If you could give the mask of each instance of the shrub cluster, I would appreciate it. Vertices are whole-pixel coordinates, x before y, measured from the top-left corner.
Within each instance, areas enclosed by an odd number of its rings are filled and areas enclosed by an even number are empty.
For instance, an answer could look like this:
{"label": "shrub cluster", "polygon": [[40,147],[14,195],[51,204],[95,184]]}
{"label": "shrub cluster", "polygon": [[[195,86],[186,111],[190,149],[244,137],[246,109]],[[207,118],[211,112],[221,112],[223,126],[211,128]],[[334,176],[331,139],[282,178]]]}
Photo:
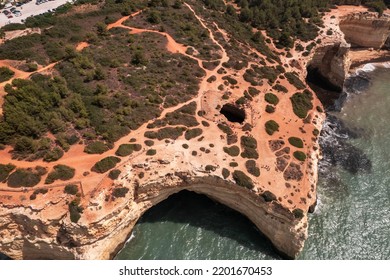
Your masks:
{"label": "shrub cluster", "polygon": [[256,164],[255,160],[248,160],[247,162],[246,160],[245,166],[248,172],[254,176],[259,177],[260,175],[260,170],[256,165]]}
{"label": "shrub cluster", "polygon": [[13,72],[15,71],[13,71],[7,67],[0,67],[0,83],[7,81],[13,77],[15,73]]}
{"label": "shrub cluster", "polygon": [[69,184],[67,185],[66,185],[64,189],[64,193],[71,195],[76,195],[78,192],[78,186],[74,184]]}
{"label": "shrub cluster", "polygon": [[297,160],[301,161],[305,161],[307,156],[306,155],[306,154],[300,151],[295,151],[293,154],[293,155]]}
{"label": "shrub cluster", "polygon": [[85,148],[84,151],[85,152],[89,154],[101,154],[109,150],[109,149],[108,145],[103,142],[99,141],[89,143]]}
{"label": "shrub cluster", "polygon": [[135,151],[140,151],[142,148],[143,147],[139,144],[121,144],[118,148],[116,152],[114,153],[118,156],[119,156],[123,157],[128,156],[134,152]]}
{"label": "shrub cluster", "polygon": [[16,171],[9,175],[7,182],[8,186],[11,187],[32,187],[38,184],[40,181],[43,174],[36,169],[37,170],[27,169],[17,169]]}
{"label": "shrub cluster", "polygon": [[129,191],[130,190],[126,187],[120,187],[118,188],[114,188],[112,192],[112,196],[116,198],[121,197],[125,197],[126,195]]}
{"label": "shrub cluster", "polygon": [[237,170],[236,169],[233,173],[233,178],[235,181],[237,185],[250,189],[253,189],[254,187],[253,183],[250,177],[247,176],[244,172]]}
{"label": "shrub cluster", "polygon": [[109,176],[110,179],[115,180],[118,178],[121,172],[121,171],[117,169],[114,169],[110,171],[108,176]]}
{"label": "shrub cluster", "polygon": [[12,164],[0,164],[0,182],[4,182],[7,178],[10,173],[14,170],[16,166]]}
{"label": "shrub cluster", "polygon": [[122,160],[120,158],[112,156],[109,156],[99,161],[93,166],[91,170],[94,172],[99,173],[104,173],[111,169],[115,167],[117,163],[118,163]]}
{"label": "shrub cluster", "polygon": [[225,147],[223,148],[224,152],[233,157],[235,157],[239,155],[240,151],[239,147],[235,145],[230,147]]}
{"label": "shrub cluster", "polygon": [[53,167],[53,169],[48,175],[45,181],[45,184],[51,184],[55,181],[58,180],[62,180],[64,181],[69,180],[73,178],[75,174],[75,169],[65,165],[57,165]]}
{"label": "shrub cluster", "polygon": [[195,129],[190,129],[185,132],[185,138],[186,140],[190,140],[199,136],[203,133],[203,130],[200,128],[193,128]]}
{"label": "shrub cluster", "polygon": [[273,105],[277,105],[279,103],[279,99],[275,94],[271,93],[266,93],[264,97],[266,102],[267,102]]}
{"label": "shrub cluster", "polygon": [[257,150],[257,143],[256,139],[250,136],[242,136],[241,139],[241,147],[243,150],[242,154],[241,152],[241,157],[245,158],[256,159],[259,157]]}
{"label": "shrub cluster", "polygon": [[273,120],[270,120],[265,123],[265,127],[267,134],[272,135],[277,131],[279,131],[279,127],[278,123]]}
{"label": "shrub cluster", "polygon": [[298,148],[302,148],[304,147],[304,143],[303,142],[300,138],[296,137],[289,137],[288,140],[291,145]]}
{"label": "shrub cluster", "polygon": [[299,117],[303,119],[307,117],[308,111],[312,109],[313,107],[312,103],[313,97],[311,92],[307,90],[306,90],[302,93],[295,93],[290,99],[292,103],[294,113]]}

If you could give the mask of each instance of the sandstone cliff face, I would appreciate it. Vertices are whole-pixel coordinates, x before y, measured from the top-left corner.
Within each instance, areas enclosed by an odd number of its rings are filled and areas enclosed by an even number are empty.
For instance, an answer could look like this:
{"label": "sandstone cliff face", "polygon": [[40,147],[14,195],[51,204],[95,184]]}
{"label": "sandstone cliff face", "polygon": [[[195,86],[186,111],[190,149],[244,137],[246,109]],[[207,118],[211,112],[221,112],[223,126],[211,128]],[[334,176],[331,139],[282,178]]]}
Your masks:
{"label": "sandstone cliff face", "polygon": [[118,199],[117,204],[111,213],[90,224],[86,223],[74,224],[68,222],[65,216],[60,216],[56,219],[42,221],[36,213],[15,215],[15,209],[2,217],[0,235],[2,235],[2,251],[11,257],[17,259],[110,259],[118,252],[129,235],[134,225],[146,210],[164,200],[169,196],[182,190],[188,190],[203,194],[245,215],[270,239],[277,249],[293,259],[301,250],[307,237],[307,215],[299,219],[294,217],[293,213],[280,205],[276,201],[266,202],[263,198],[244,188],[228,182],[215,176],[193,177],[188,173],[181,172],[174,175],[163,178],[144,186],[135,185],[131,192],[126,198]]}
{"label": "sandstone cliff face", "polygon": [[390,17],[386,16],[379,17],[376,13],[363,12],[361,13],[357,13],[346,16],[340,20],[340,27],[341,31],[345,34],[346,41],[350,43],[354,46],[378,49],[382,48],[385,44],[390,34]]}
{"label": "sandstone cliff face", "polygon": [[319,74],[323,77],[332,85],[339,91],[341,91],[343,87],[346,78],[351,64],[348,54],[350,47],[351,46],[342,39],[341,40],[333,42],[322,44],[317,47],[311,60],[309,66],[310,67],[318,70],[318,74]]}

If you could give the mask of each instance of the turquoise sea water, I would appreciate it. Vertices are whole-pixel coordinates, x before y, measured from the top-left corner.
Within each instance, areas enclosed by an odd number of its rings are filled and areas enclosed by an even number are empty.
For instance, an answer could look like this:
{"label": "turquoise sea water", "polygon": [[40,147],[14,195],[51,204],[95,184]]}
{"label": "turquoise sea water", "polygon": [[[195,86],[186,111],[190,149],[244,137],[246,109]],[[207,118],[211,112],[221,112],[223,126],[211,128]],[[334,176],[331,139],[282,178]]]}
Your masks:
{"label": "turquoise sea water", "polygon": [[[318,185],[318,193],[319,203],[315,212],[309,216],[309,235],[299,259],[390,259],[390,69],[379,69],[372,75],[370,87],[357,95],[351,95],[340,113],[332,113],[345,122],[346,126],[359,130],[359,138],[345,140],[359,149],[371,160],[372,166],[371,171],[362,171],[352,174],[337,166],[330,166],[325,161],[321,164],[326,172],[321,172]],[[187,192],[183,192],[168,199],[148,211],[135,226],[132,237],[116,258],[121,259],[276,259],[280,258],[274,251],[271,245],[246,218],[235,212],[202,196]]]}

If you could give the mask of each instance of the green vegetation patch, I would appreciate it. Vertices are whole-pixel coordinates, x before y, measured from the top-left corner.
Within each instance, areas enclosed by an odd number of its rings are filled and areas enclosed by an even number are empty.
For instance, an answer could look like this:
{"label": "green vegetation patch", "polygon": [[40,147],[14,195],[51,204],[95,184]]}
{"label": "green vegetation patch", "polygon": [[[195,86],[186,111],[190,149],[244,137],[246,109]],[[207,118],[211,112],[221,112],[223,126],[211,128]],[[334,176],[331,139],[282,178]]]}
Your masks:
{"label": "green vegetation patch", "polygon": [[213,172],[218,168],[216,166],[210,165],[206,165],[205,168],[206,171],[209,172]]}
{"label": "green vegetation patch", "polygon": [[14,170],[16,166],[12,164],[0,164],[0,182],[4,182],[12,171]]}
{"label": "green vegetation patch", "polygon": [[224,168],[222,170],[222,175],[224,179],[228,178],[230,175],[230,171],[228,169]]}
{"label": "green vegetation patch", "polygon": [[85,148],[84,151],[85,152],[89,154],[101,154],[109,150],[110,149],[106,143],[99,141],[89,143]]}
{"label": "green vegetation patch", "polygon": [[266,107],[265,111],[268,113],[270,113],[270,114],[275,112],[275,107],[271,105],[266,105]]}
{"label": "green vegetation patch", "polygon": [[306,90],[302,93],[295,93],[290,99],[292,103],[294,113],[299,117],[303,119],[307,117],[308,111],[312,109],[313,107],[312,103],[313,97],[311,92],[307,90]]}
{"label": "green vegetation patch", "polygon": [[159,139],[157,140],[170,139],[175,140],[182,135],[185,130],[185,128],[181,127],[165,127],[167,128],[162,128],[156,131],[146,131],[144,135],[146,137],[152,139]]}
{"label": "green vegetation patch", "polygon": [[272,135],[277,131],[279,131],[279,127],[278,123],[273,120],[270,120],[265,123],[265,127],[267,134]]}
{"label": "green vegetation patch", "polygon": [[233,178],[235,181],[237,185],[250,189],[253,189],[254,187],[254,183],[253,185],[252,179],[243,172],[238,170],[235,170],[233,173]]}
{"label": "green vegetation patch", "polygon": [[46,189],[36,189],[38,190],[34,190],[34,191],[30,196],[30,200],[35,200],[37,196],[37,195],[41,194],[45,194],[49,191]]}
{"label": "green vegetation patch", "polygon": [[78,193],[78,189],[79,190],[77,185],[73,184],[69,184],[67,185],[66,185],[64,189],[64,193],[71,195],[76,195]]}
{"label": "green vegetation patch", "polygon": [[289,143],[293,146],[298,148],[302,148],[304,147],[304,143],[303,142],[300,138],[296,137],[291,137],[289,138],[288,139]]}
{"label": "green vegetation patch", "polygon": [[295,151],[293,154],[293,155],[297,160],[301,161],[305,161],[307,156],[306,155],[306,154],[300,151]]}
{"label": "green vegetation patch", "polygon": [[7,67],[0,67],[0,83],[10,80],[14,75],[16,73]]}
{"label": "green vegetation patch", "polygon": [[65,165],[57,165],[53,167],[53,169],[48,175],[45,181],[45,184],[52,184],[54,181],[59,180],[65,181],[73,178],[75,174],[75,169]]}
{"label": "green vegetation patch", "polygon": [[256,165],[256,164],[255,160],[248,160],[247,162],[246,160],[245,166],[248,172],[254,176],[259,177],[260,175],[260,170]]}
{"label": "green vegetation patch", "polygon": [[17,169],[17,170],[10,174],[8,178],[7,183],[9,187],[32,187],[36,185],[40,182],[42,174],[39,171],[31,169]]}
{"label": "green vegetation patch", "polygon": [[76,199],[69,203],[68,207],[70,215],[70,219],[73,223],[77,223],[81,217],[81,213],[82,214],[84,209],[78,204],[80,204],[80,200],[78,199]]}
{"label": "green vegetation patch", "polygon": [[188,130],[185,133],[185,138],[186,140],[190,140],[201,135],[203,132],[204,131],[200,128],[196,128]]}
{"label": "green vegetation patch", "polygon": [[117,169],[112,170],[110,171],[108,176],[109,176],[110,179],[115,180],[118,178],[121,173],[121,171]]}
{"label": "green vegetation patch", "polygon": [[223,148],[224,152],[233,157],[235,157],[239,155],[240,151],[239,147],[235,145],[230,147],[225,147]]}
{"label": "green vegetation patch", "polygon": [[279,103],[279,99],[275,94],[271,93],[266,93],[264,97],[266,102],[267,102],[273,105],[277,105]]}
{"label": "green vegetation patch", "polygon": [[114,153],[118,156],[125,157],[123,156],[128,156],[134,152],[135,151],[140,151],[142,148],[143,147],[139,144],[121,144],[118,148],[116,152]]}
{"label": "green vegetation patch", "polygon": [[146,153],[146,155],[151,156],[156,155],[157,151],[154,149],[149,149]]}
{"label": "green vegetation patch", "polygon": [[257,150],[257,143],[256,139],[250,136],[242,136],[241,139],[241,146],[243,150],[242,154],[241,152],[241,157],[246,158],[254,159],[258,159],[259,156]]}
{"label": "green vegetation patch", "polygon": [[116,198],[121,197],[125,197],[126,195],[129,191],[130,190],[126,187],[120,187],[118,188],[114,188],[112,192],[112,196]]}
{"label": "green vegetation patch", "polygon": [[275,201],[277,199],[275,195],[271,192],[269,191],[266,191],[260,195],[264,198],[264,200],[267,202]]}
{"label": "green vegetation patch", "polygon": [[99,161],[93,166],[91,170],[94,172],[99,173],[104,173],[113,168],[121,161],[121,159],[117,157],[113,156],[109,156]]}
{"label": "green vegetation patch", "polygon": [[286,77],[290,84],[294,85],[297,89],[301,90],[306,88],[305,84],[302,82],[296,74],[291,72],[287,72],[286,74],[285,72],[285,77]]}
{"label": "green vegetation patch", "polygon": [[297,208],[292,211],[294,215],[295,218],[298,219],[302,219],[304,217],[304,213],[302,209],[298,208]]}

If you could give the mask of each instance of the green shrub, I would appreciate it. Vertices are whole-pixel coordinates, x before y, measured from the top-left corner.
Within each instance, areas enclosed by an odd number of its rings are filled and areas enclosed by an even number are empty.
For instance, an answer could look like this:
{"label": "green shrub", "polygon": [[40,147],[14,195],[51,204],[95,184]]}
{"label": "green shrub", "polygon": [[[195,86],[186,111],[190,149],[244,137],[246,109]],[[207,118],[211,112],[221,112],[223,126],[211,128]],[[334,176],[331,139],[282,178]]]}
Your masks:
{"label": "green shrub", "polygon": [[293,146],[298,148],[302,148],[304,147],[304,143],[303,142],[300,138],[295,137],[291,137],[289,138],[288,139],[289,143]]}
{"label": "green shrub", "polygon": [[306,154],[300,151],[295,151],[293,154],[293,155],[297,160],[301,161],[305,161],[306,159]]}
{"label": "green shrub", "polygon": [[157,151],[154,149],[149,149],[146,153],[146,155],[151,156],[156,155]]}
{"label": "green shrub", "polygon": [[298,219],[302,219],[304,217],[304,213],[302,209],[297,208],[292,211],[294,215],[294,217]]}
{"label": "green shrub", "polygon": [[229,165],[231,167],[237,167],[238,165],[238,163],[236,162],[230,162]]}
{"label": "green shrub", "polygon": [[115,167],[117,163],[118,163],[122,160],[120,158],[112,156],[109,156],[99,161],[93,166],[91,170],[94,172],[99,173],[104,173],[111,169]]}
{"label": "green shrub", "polygon": [[139,144],[121,144],[118,148],[116,152],[115,151],[115,155],[123,157],[125,156],[129,156],[131,154],[135,151],[140,151],[142,148],[143,147]]}
{"label": "green shrub", "polygon": [[267,134],[272,135],[277,131],[279,131],[279,126],[274,120],[270,120],[265,123],[265,127]]}
{"label": "green shrub", "polygon": [[213,172],[218,168],[216,166],[210,165],[206,165],[205,168],[206,171],[209,172]]}
{"label": "green shrub", "polygon": [[7,67],[0,67],[0,83],[4,82],[9,80],[14,76],[15,72],[11,70]]}
{"label": "green shrub", "polygon": [[146,137],[152,139],[159,139],[157,140],[170,139],[175,140],[182,135],[185,129],[186,128],[180,127],[165,127],[167,128],[162,128],[156,131],[146,131],[144,135]]}
{"label": "green shrub", "polygon": [[230,171],[228,169],[224,168],[222,170],[222,175],[224,179],[228,178],[230,175]]}
{"label": "green shrub", "polygon": [[49,191],[46,189],[36,189],[38,190],[34,190],[33,194],[30,195],[30,200],[35,200],[37,196],[37,195],[41,194],[45,194]]}
{"label": "green shrub", "polygon": [[271,93],[266,93],[265,96],[265,101],[273,105],[277,105],[279,103],[279,99],[275,94]]}
{"label": "green shrub", "polygon": [[10,173],[14,170],[16,166],[12,164],[0,164],[0,182],[4,182],[7,178]]}
{"label": "green shrub", "polygon": [[185,143],[181,146],[185,149],[188,149],[189,147],[189,145]]}
{"label": "green shrub", "polygon": [[226,135],[231,135],[233,134],[233,130],[226,124],[220,124],[222,123],[218,124],[218,128],[223,131]]}
{"label": "green shrub", "polygon": [[32,187],[36,185],[40,182],[42,176],[32,170],[26,169],[17,169],[16,171],[9,175],[7,182],[8,186],[11,187]]}
{"label": "green shrub", "polygon": [[265,111],[268,113],[274,113],[275,111],[275,107],[271,105],[266,105],[266,107]]}
{"label": "green shrub", "polygon": [[302,93],[295,93],[290,99],[292,103],[294,113],[299,117],[303,119],[307,116],[309,110],[313,109],[312,100],[313,98],[311,92],[307,90],[306,90]]}
{"label": "green shrub", "polygon": [[246,160],[245,166],[248,172],[254,176],[259,177],[260,175],[260,169],[256,166],[256,162],[253,160],[248,160],[247,162]]}
{"label": "green shrub", "polygon": [[152,140],[145,140],[144,142],[146,146],[150,147],[154,145],[154,141]]}
{"label": "green shrub", "polygon": [[110,179],[115,180],[118,178],[121,173],[121,171],[117,169],[112,170],[110,171],[108,176],[109,176]]}
{"label": "green shrub", "polygon": [[264,199],[266,202],[270,202],[275,200],[277,199],[275,195],[271,192],[269,191],[265,191],[265,192],[260,195],[264,198]]}
{"label": "green shrub", "polygon": [[313,135],[316,136],[318,136],[320,132],[319,131],[319,130],[315,128],[313,131]]}
{"label": "green shrub", "polygon": [[185,132],[185,138],[186,140],[190,140],[201,135],[203,132],[204,131],[200,128],[193,128],[195,129],[190,129]]}
{"label": "green shrub", "polygon": [[43,158],[44,161],[48,162],[52,162],[56,161],[61,158],[64,154],[64,152],[61,148],[57,147],[54,147],[53,149],[46,152]]}
{"label": "green shrub", "polygon": [[80,206],[79,205],[79,201],[80,200],[76,199],[69,203],[68,207],[70,215],[70,219],[73,223],[77,223],[81,217],[81,213],[83,212],[83,208]]}
{"label": "green shrub", "polygon": [[78,186],[74,184],[69,184],[67,185],[66,185],[64,189],[64,193],[71,195],[76,195],[78,192]]}
{"label": "green shrub", "polygon": [[241,139],[241,146],[243,150],[242,154],[241,152],[241,157],[245,158],[256,159],[259,157],[257,150],[257,143],[256,139],[250,136],[242,136]]}
{"label": "green shrub", "polygon": [[288,73],[285,73],[285,77],[286,77],[290,84],[294,85],[297,89],[301,90],[306,88],[305,84],[298,78],[296,74],[290,72],[286,72]]}
{"label": "green shrub", "polygon": [[253,183],[250,177],[247,176],[244,172],[237,170],[236,169],[233,173],[233,178],[235,181],[237,185],[250,189],[253,189],[254,187]]}
{"label": "green shrub", "polygon": [[57,165],[53,167],[53,169],[48,175],[45,181],[45,184],[50,184],[57,180],[61,180],[64,181],[69,180],[73,178],[75,174],[75,169],[65,165]]}
{"label": "green shrub", "polygon": [[319,106],[316,107],[316,108],[318,112],[323,113],[323,109]]}
{"label": "green shrub", "polygon": [[126,195],[129,191],[130,190],[126,187],[121,187],[119,188],[114,188],[112,192],[112,196],[117,198],[120,197],[125,197]]}
{"label": "green shrub", "polygon": [[225,147],[223,148],[224,152],[233,157],[235,157],[239,155],[240,151],[239,147],[235,145],[230,147]]}
{"label": "green shrub", "polygon": [[273,87],[273,89],[279,92],[287,93],[288,92],[287,88],[279,84],[275,84]]}
{"label": "green shrub", "polygon": [[249,94],[253,97],[257,96],[260,92],[260,91],[253,87],[249,87],[248,90]]}
{"label": "green shrub", "polygon": [[89,154],[101,154],[109,150],[109,147],[104,143],[100,141],[94,141],[96,142],[92,142],[85,147],[84,152],[88,153]]}

